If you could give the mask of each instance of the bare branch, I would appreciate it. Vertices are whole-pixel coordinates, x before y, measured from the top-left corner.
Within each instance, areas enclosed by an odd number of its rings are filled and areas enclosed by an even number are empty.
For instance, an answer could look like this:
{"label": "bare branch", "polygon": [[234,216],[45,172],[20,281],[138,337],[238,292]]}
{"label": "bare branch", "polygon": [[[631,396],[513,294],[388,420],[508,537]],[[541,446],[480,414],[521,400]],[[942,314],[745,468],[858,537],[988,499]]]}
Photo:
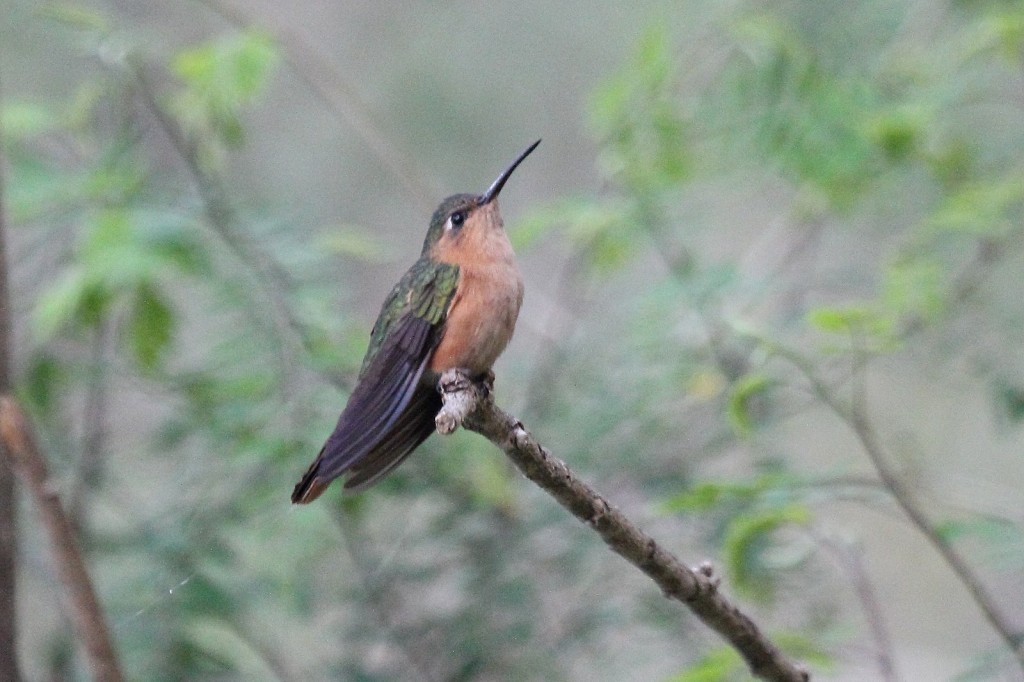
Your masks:
{"label": "bare branch", "polygon": [[916,529],[926,538],[968,591],[986,619],[1006,644],[1024,670],[1024,634],[1014,628],[997,606],[997,600],[988,590],[965,559],[950,543],[945,540],[920,506],[908,487],[889,463],[889,459],[880,442],[868,416],[865,397],[861,386],[855,393],[850,412],[845,418],[857,437],[882,483]]}
{"label": "bare branch", "polygon": [[33,498],[51,543],[57,572],[69,609],[69,614],[76,636],[84,646],[93,679],[99,682],[123,682],[123,677],[96,594],[74,535],[73,528],[63,509],[60,499],[49,482],[46,462],[39,450],[27,419],[14,400],[7,394],[0,397],[0,437],[7,455],[7,460]]}
{"label": "bare branch", "polygon": [[95,330],[92,344],[89,370],[84,404],[82,444],[77,464],[74,483],[66,496],[66,510],[78,537],[83,538],[88,527],[87,512],[88,493],[98,485],[103,476],[106,450],[105,443],[107,436],[108,382],[107,354],[111,346],[109,339],[110,323],[103,319]]}
{"label": "bare branch", "polygon": [[831,552],[847,577],[861,606],[875,645],[875,655],[880,678],[886,682],[897,682],[899,678],[895,666],[892,642],[876,592],[864,565],[861,548],[852,543],[830,538],[819,532],[812,530],[812,536],[818,544]]}
{"label": "bare branch", "polygon": [[291,70],[327,108],[352,129],[385,167],[403,184],[409,195],[414,197],[428,210],[433,210],[436,196],[440,196],[440,189],[427,180],[428,175],[416,166],[411,159],[401,153],[378,127],[375,114],[359,97],[358,88],[330,58],[299,34],[285,30],[267,18],[255,19],[234,3],[221,0],[196,0],[235,26],[242,27],[256,26],[271,34],[281,48],[284,59]]}
{"label": "bare branch", "polygon": [[719,592],[719,580],[708,563],[697,569],[689,568],[640,529],[589,485],[578,479],[565,463],[553,457],[534,438],[519,421],[496,406],[491,396],[490,381],[480,384],[473,382],[460,370],[449,370],[442,375],[439,385],[444,404],[436,419],[438,431],[444,434],[451,433],[461,425],[486,437],[506,454],[524,475],[542,488],[579,519],[595,530],[610,548],[642,571],[658,585],[666,596],[684,604],[704,623],[724,637],[740,653],[755,676],[771,681],[804,682],[810,679],[809,673],[800,666],[788,660],[747,615]]}
{"label": "bare branch", "polygon": [[1014,627],[998,608],[996,599],[990,594],[965,558],[948,542],[943,538],[909,488],[890,464],[888,455],[885,451],[870,420],[863,378],[864,356],[855,358],[855,372],[853,378],[853,397],[848,407],[835,395],[834,390],[818,377],[812,365],[798,354],[779,345],[774,345],[771,350],[774,354],[788,361],[805,377],[814,393],[852,430],[868,457],[882,485],[918,532],[929,542],[967,590],[985,618],[1008,647],[1020,665],[1024,670],[1024,633]]}

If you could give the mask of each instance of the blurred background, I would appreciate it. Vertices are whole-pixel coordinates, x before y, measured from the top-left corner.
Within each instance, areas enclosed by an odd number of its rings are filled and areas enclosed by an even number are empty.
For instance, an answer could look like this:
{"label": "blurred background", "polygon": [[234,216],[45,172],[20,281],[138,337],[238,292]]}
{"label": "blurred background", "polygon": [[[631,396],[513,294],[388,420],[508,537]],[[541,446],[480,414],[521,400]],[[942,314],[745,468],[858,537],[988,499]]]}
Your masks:
{"label": "blurred background", "polygon": [[[1024,629],[1024,355],[1021,351],[1024,185],[1024,4],[1007,0],[821,2],[276,2],[231,0],[49,3],[3,0],[0,30],[0,118],[17,395],[36,423],[60,495],[73,517],[126,671],[132,680],[747,680],[737,654],[512,469],[496,449],[474,433],[433,438],[381,486],[349,499],[333,488],[313,506],[292,508],[287,497],[344,407],[380,302],[419,253],[430,212],[452,192],[480,192],[533,139],[544,139],[502,192],[503,213],[524,273],[527,294],[515,338],[497,366],[496,397],[551,450],[687,563],[714,562],[727,593],[818,680],[1024,680],[1010,644]],[[24,679],[85,680],[86,670],[62,609],[50,554],[34,509],[20,495],[18,621]]]}

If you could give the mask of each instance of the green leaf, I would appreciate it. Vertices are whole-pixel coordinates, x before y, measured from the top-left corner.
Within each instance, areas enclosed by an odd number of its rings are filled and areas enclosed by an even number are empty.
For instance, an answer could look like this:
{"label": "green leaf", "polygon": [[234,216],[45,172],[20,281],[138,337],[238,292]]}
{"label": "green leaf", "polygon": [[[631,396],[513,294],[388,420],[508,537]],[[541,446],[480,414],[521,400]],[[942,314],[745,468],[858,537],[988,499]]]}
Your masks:
{"label": "green leaf", "polygon": [[810,310],[807,315],[808,324],[824,332],[846,336],[857,336],[860,340],[871,341],[885,345],[891,343],[894,330],[894,318],[866,305],[851,305],[847,306],[823,306]]}
{"label": "green leaf", "polygon": [[900,107],[870,116],[866,124],[866,134],[883,152],[890,160],[898,162],[906,160],[916,152],[928,127],[932,124],[931,117],[924,111],[918,108]]}
{"label": "green leaf", "polygon": [[568,221],[567,234],[576,243],[586,248],[591,263],[606,272],[614,269],[625,262],[628,257],[635,249],[637,240],[635,230],[630,228],[632,222],[628,216],[628,207],[620,201],[604,201],[578,204],[575,215],[564,214]]}
{"label": "green leaf", "polygon": [[995,54],[1007,61],[1012,67],[1020,68],[1021,51],[1024,46],[1024,14],[1020,10],[1019,2],[1006,2],[1004,7],[999,3],[993,3],[981,20],[975,23],[966,40],[967,55],[983,59],[990,54]]}
{"label": "green leaf", "polygon": [[749,436],[753,431],[757,419],[752,413],[755,409],[755,405],[765,396],[772,383],[768,377],[762,374],[749,374],[732,384],[728,407],[728,417],[737,434],[743,437]]}
{"label": "green leaf", "polygon": [[127,330],[130,346],[139,365],[145,371],[151,371],[156,368],[165,351],[169,345],[173,335],[175,321],[173,312],[170,306],[155,288],[148,284],[142,284],[137,288],[134,303],[129,317]]}
{"label": "green leaf", "polygon": [[732,679],[745,668],[744,661],[733,647],[721,646],[708,653],[685,671],[667,678],[666,682],[719,682]]}
{"label": "green leaf", "polygon": [[618,269],[628,262],[630,256],[634,253],[636,246],[636,241],[628,231],[611,229],[597,233],[589,244],[588,254],[590,263],[600,272],[608,273]]}
{"label": "green leaf", "polygon": [[61,274],[58,280],[40,295],[33,313],[33,326],[38,339],[43,342],[51,338],[66,324],[73,318],[80,304],[86,284],[83,269],[75,267],[71,267]]}
{"label": "green leaf", "polygon": [[611,229],[625,227],[627,216],[631,210],[629,201],[610,199],[595,200],[589,197],[574,197],[565,199],[534,210],[520,220],[511,236],[516,247],[527,247],[554,226],[562,225],[567,235],[576,242],[585,243],[593,239],[598,235]]}
{"label": "green leaf", "polygon": [[1003,413],[1010,422],[1016,424],[1024,420],[1024,387],[1005,381],[1001,380],[996,383],[995,390],[997,403]]}
{"label": "green leaf", "polygon": [[19,145],[12,145],[8,157],[11,166],[9,186],[4,188],[9,192],[4,196],[14,224],[31,221],[38,216],[52,210],[55,205],[75,202],[82,193],[82,180],[78,174],[62,169],[57,169],[46,163],[37,152],[26,149],[19,149]]}
{"label": "green leaf", "polygon": [[938,230],[978,236],[999,236],[1019,227],[1019,218],[1014,218],[1019,212],[1024,201],[1024,175],[1012,174],[999,180],[982,183],[978,182],[967,184],[947,196],[930,220],[931,225]]}
{"label": "green leaf", "polygon": [[149,282],[171,270],[181,273],[200,273],[208,270],[209,265],[205,251],[191,227],[158,212],[140,210],[106,209],[95,218],[81,248],[81,261],[92,278],[102,282],[111,291],[132,291],[141,283]]}
{"label": "green leaf", "polygon": [[936,532],[945,543],[954,543],[968,537],[974,537],[987,542],[998,543],[1006,540],[1009,535],[1019,535],[1019,532],[1013,524],[1005,520],[988,518],[978,518],[965,520],[949,520],[936,525]]}
{"label": "green leaf", "polygon": [[109,297],[97,282],[88,277],[84,269],[73,265],[63,272],[57,281],[41,294],[33,312],[33,327],[40,342],[45,342],[59,333],[63,328],[74,323],[90,326],[101,319],[105,312]]}
{"label": "green leaf", "polygon": [[259,653],[231,624],[218,617],[196,617],[191,619],[185,632],[190,645],[202,653],[206,665],[227,672],[232,671],[242,674],[246,677],[253,675],[266,679],[272,679],[273,673],[268,669],[264,669]]}
{"label": "green leaf", "polygon": [[194,89],[210,97],[218,96],[221,102],[239,103],[250,99],[261,91],[271,70],[277,60],[277,50],[271,37],[266,33],[256,30],[249,30],[198,46],[183,50],[173,59],[172,69]]}
{"label": "green leaf", "polygon": [[97,205],[113,206],[122,207],[128,204],[132,198],[140,192],[146,179],[145,168],[142,161],[138,160],[130,164],[103,165],[93,170],[84,177],[84,181],[81,188],[86,197]]}
{"label": "green leaf", "polygon": [[152,253],[139,248],[134,224],[126,210],[112,208],[99,212],[92,224],[81,247],[81,261],[93,279],[104,282],[111,290],[121,290],[134,287],[139,281],[149,278],[153,271],[154,259]]}
{"label": "green leaf", "polygon": [[791,658],[813,666],[817,670],[824,672],[833,667],[834,661],[832,656],[825,650],[805,635],[787,632],[781,632],[770,635],[782,651],[788,654]]}
{"label": "green leaf", "polygon": [[[221,39],[182,51],[173,59],[172,68],[184,83],[184,90],[175,98],[174,108],[185,128],[202,140],[206,134],[215,135],[221,143],[229,147],[237,147],[243,140],[243,130],[240,118],[242,108],[250,103],[264,88],[279,58],[275,43],[269,35],[257,30],[248,30]],[[213,153],[211,149],[204,148],[208,155]]]}
{"label": "green leaf", "polygon": [[676,55],[664,22],[649,26],[638,41],[633,58],[623,69],[596,88],[591,96],[589,107],[591,128],[600,142],[602,166],[611,178],[619,180],[632,191],[645,194],[675,186],[689,178],[692,167],[688,137],[689,123],[683,115],[677,96]]}
{"label": "green leaf", "polygon": [[996,571],[1016,571],[1024,559],[1024,533],[1018,525],[1009,519],[994,517],[978,517],[960,520],[950,520],[937,525],[936,531],[944,543],[951,544],[966,541],[974,541],[969,545],[982,563]]}
{"label": "green leaf", "polygon": [[595,200],[587,198],[574,198],[561,201],[535,211],[519,222],[510,237],[517,249],[526,248],[555,226],[561,225],[566,235],[583,250],[592,266],[602,272],[609,272],[617,269],[627,262],[642,241],[638,239],[639,225],[633,202],[616,199]]}
{"label": "green leaf", "polygon": [[62,392],[62,387],[66,378],[66,373],[61,364],[53,354],[43,352],[36,355],[32,360],[26,372],[25,383],[27,397],[35,409],[44,414],[48,413],[55,407],[56,399]]}
{"label": "green leaf", "polygon": [[667,513],[682,512],[703,512],[730,503],[740,502],[749,503],[756,500],[768,491],[787,488],[791,477],[779,472],[770,472],[759,476],[751,481],[702,481],[682,493],[672,496],[662,503],[661,508]]}
{"label": "green leaf", "polygon": [[208,251],[200,236],[200,232],[196,225],[190,218],[175,211],[145,208],[133,208],[130,219],[136,226],[134,238],[136,243],[134,248],[152,258],[146,259],[152,269],[147,273],[145,278],[149,279],[167,270],[190,275],[207,275],[211,273],[211,265]]}
{"label": "green leaf", "polygon": [[991,31],[995,35],[1002,54],[1011,65],[1019,69],[1022,51],[1024,47],[1024,13],[1017,9],[1013,12],[1008,12],[994,16],[990,19]]}
{"label": "green leaf", "polygon": [[[766,159],[774,163],[796,187],[808,186],[825,195],[834,209],[846,209],[861,196],[878,174],[882,158],[868,134],[881,102],[870,80],[833,72],[798,32],[775,17],[758,15],[747,18],[735,28],[739,55],[725,75],[726,85],[735,95],[728,108],[740,113],[744,128],[739,136],[731,129],[726,132],[749,144]],[[723,125],[735,126],[735,118],[723,119]]]}
{"label": "green leaf", "polygon": [[[665,682],[722,682],[730,680],[748,679],[746,664],[736,650],[729,646],[722,646],[709,652],[689,668],[681,673],[667,678]],[[782,651],[794,659],[813,665],[816,669],[823,670],[829,668],[833,658],[805,636],[782,632],[769,635]]]}
{"label": "green leaf", "polygon": [[159,234],[147,236],[145,243],[152,249],[152,253],[163,263],[185,274],[196,275],[209,275],[211,271],[211,265],[208,254],[196,236],[182,232],[174,234]]}
{"label": "green leaf", "polygon": [[663,502],[661,508],[667,513],[686,512],[698,512],[713,509],[726,500],[749,491],[749,487],[738,484],[714,482],[701,482],[682,493],[674,495]]}
{"label": "green leaf", "polygon": [[772,595],[772,572],[765,560],[765,554],[771,546],[771,534],[781,527],[792,524],[803,525],[810,521],[810,512],[804,505],[790,504],[782,507],[762,510],[738,516],[729,523],[723,543],[723,552],[726,566],[731,576],[731,580],[736,589],[754,598],[765,599]]}
{"label": "green leaf", "polygon": [[941,313],[945,306],[943,294],[944,268],[936,258],[923,255],[917,255],[899,260],[889,266],[885,272],[882,297],[883,303],[894,317],[913,315],[925,321],[932,321]]}
{"label": "green leaf", "polygon": [[5,104],[0,112],[0,128],[5,136],[13,140],[25,139],[48,132],[59,125],[58,118],[48,109],[44,106],[23,102],[12,101]]}

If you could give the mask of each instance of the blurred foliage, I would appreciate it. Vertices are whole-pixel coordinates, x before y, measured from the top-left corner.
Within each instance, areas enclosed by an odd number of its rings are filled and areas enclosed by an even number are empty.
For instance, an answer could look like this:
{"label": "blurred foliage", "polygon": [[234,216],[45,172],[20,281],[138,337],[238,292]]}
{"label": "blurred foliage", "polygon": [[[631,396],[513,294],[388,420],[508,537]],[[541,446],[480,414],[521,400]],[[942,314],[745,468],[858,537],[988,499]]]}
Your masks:
{"label": "blurred foliage", "polygon": [[[281,77],[282,49],[265,31],[239,29],[174,49],[149,44],[114,18],[78,5],[54,5],[31,17],[88,64],[76,88],[54,103],[30,102],[6,91],[0,112],[9,177],[7,203],[25,261],[16,263],[17,299],[30,320],[19,391],[40,422],[62,482],[86,503],[74,508],[127,669],[134,680],[317,679],[381,680],[624,679],[636,672],[635,632],[655,660],[649,667],[674,682],[743,679],[742,662],[627,569],[471,435],[433,444],[370,494],[344,499],[334,489],[316,506],[285,513],[287,489],[328,432],[361,359],[368,329],[350,299],[339,299],[337,269],[357,272],[399,252],[369,229],[342,224],[308,240],[283,219],[291,197],[233,197],[226,179],[245,160],[247,121]],[[863,666],[850,644],[869,638],[846,575],[824,556],[822,512],[844,499],[885,505],[879,486],[854,480],[860,464],[830,460],[810,472],[787,428],[802,417],[837,425],[863,372],[885,375],[893,359],[924,357],[971,366],[986,383],[1004,428],[1019,429],[1024,413],[1024,367],[1010,355],[1019,335],[1019,250],[1024,214],[1024,144],[1015,92],[1024,66],[1024,6],[1007,2],[959,2],[925,22],[913,21],[922,8],[881,1],[868,9],[827,2],[734,5],[709,24],[683,29],[671,21],[652,21],[623,63],[593,90],[584,119],[596,146],[599,191],[559,198],[508,227],[520,253],[566,252],[552,295],[557,314],[537,354],[498,382],[521,400],[524,420],[551,449],[619,499],[649,501],[673,548],[690,561],[707,554],[723,565],[726,590],[760,604],[763,623],[795,655],[819,669]],[[945,544],[985,548],[970,558],[986,576],[1018,567],[1024,546],[1020,520],[936,506],[936,534]],[[84,674],[59,624],[36,622],[29,661],[34,678],[77,679]],[[964,668],[1005,671],[1006,656],[982,652]],[[993,340],[980,347],[966,327]]]}
{"label": "blurred foliage", "polygon": [[[277,61],[277,50],[269,36],[259,32],[251,31],[184,50],[174,56],[171,67],[184,86],[174,95],[172,109],[178,122],[191,139],[201,141],[200,149],[211,150],[211,141],[217,141],[227,148],[237,148],[244,143],[244,135],[241,114],[261,92]],[[206,157],[205,164],[217,164],[217,159]]]}
{"label": "blurred foliage", "polygon": [[[681,673],[667,678],[666,682],[723,682],[731,680],[746,680],[751,678],[743,660],[735,650],[729,647],[720,647],[703,656],[693,665]],[[804,637],[785,633],[773,633],[773,637],[779,644],[780,648],[795,659],[803,661],[814,667],[817,672],[830,670],[831,658]]]}

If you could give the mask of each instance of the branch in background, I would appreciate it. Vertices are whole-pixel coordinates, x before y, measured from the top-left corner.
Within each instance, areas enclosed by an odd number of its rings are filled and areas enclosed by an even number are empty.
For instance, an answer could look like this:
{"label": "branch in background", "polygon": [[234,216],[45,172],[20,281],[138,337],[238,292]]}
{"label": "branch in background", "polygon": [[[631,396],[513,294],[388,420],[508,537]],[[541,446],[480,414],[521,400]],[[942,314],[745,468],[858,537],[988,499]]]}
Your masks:
{"label": "branch in background", "polygon": [[997,600],[987,589],[968,562],[940,533],[917,502],[914,496],[890,464],[887,454],[882,447],[868,416],[863,381],[855,381],[854,396],[849,414],[845,418],[866,453],[880,480],[910,521],[934,548],[968,591],[986,619],[1007,645],[1024,671],[1024,633],[1016,630],[997,607]]}
{"label": "branch in background", "polygon": [[111,346],[109,339],[110,324],[108,320],[101,320],[94,331],[91,350],[86,393],[83,409],[83,427],[82,444],[72,486],[66,497],[67,512],[78,537],[83,538],[88,527],[87,494],[98,486],[104,474],[107,430],[108,390],[108,367],[107,354]]}
{"label": "branch in background", "polygon": [[[198,157],[198,147],[160,103],[157,88],[142,62],[129,55],[127,62],[143,102],[180,158],[195,188],[203,209],[208,227],[232,253],[252,280],[253,288],[264,296],[270,305],[266,307],[281,341],[281,376],[286,378],[282,383],[289,384],[287,369],[295,365],[294,357],[284,357],[288,343],[293,343],[311,354],[312,342],[305,326],[295,314],[286,298],[288,292],[294,288],[291,278],[279,264],[237,226],[235,211],[219,178],[203,169]],[[320,371],[326,381],[342,389],[351,387],[348,377]]]}
{"label": "branch in background", "polygon": [[792,364],[806,379],[815,395],[852,430],[868,457],[883,487],[894,500],[914,527],[929,542],[967,590],[986,619],[1008,647],[1020,665],[1024,670],[1024,633],[1017,631],[999,610],[996,599],[989,593],[970,565],[950,543],[945,540],[891,465],[887,454],[881,444],[868,415],[865,388],[863,384],[864,357],[858,358],[854,378],[853,398],[849,407],[844,406],[827,384],[817,376],[812,365],[798,354],[779,345],[770,348],[774,354]]}
{"label": "branch in background", "polygon": [[860,604],[875,645],[875,656],[880,677],[885,682],[897,682],[899,678],[895,667],[892,643],[876,593],[863,562],[862,549],[852,543],[830,538],[812,529],[812,537],[817,544],[827,550],[832,554],[847,577]]}
{"label": "branch in background", "polygon": [[47,465],[36,444],[35,439],[25,415],[10,395],[3,395],[0,399],[0,439],[6,452],[8,462],[30,494],[37,508],[51,543],[56,570],[69,608],[69,614],[77,639],[83,644],[93,679],[98,682],[123,682],[123,677],[95,591],[76,541],[71,523],[65,514],[60,500],[48,479]]}
{"label": "branch in background", "polygon": [[748,616],[719,592],[719,582],[707,563],[697,570],[687,567],[634,524],[595,490],[577,478],[563,462],[552,457],[516,419],[494,405],[489,385],[475,384],[458,370],[449,370],[442,375],[439,384],[444,404],[436,419],[437,430],[447,435],[461,426],[481,434],[502,450],[525,476],[541,487],[578,518],[596,531],[610,548],[642,571],[660,587],[665,595],[686,605],[701,621],[724,637],[742,656],[753,674],[761,679],[779,682],[805,682],[810,679],[808,672],[787,659]]}
{"label": "branch in background", "polygon": [[426,211],[432,211],[441,192],[437,185],[426,180],[429,176],[416,166],[411,159],[401,154],[377,127],[375,115],[359,97],[357,86],[346,78],[343,72],[330,58],[298,34],[276,27],[266,19],[255,21],[244,11],[232,3],[219,0],[196,0],[238,28],[257,26],[269,33],[281,47],[284,59],[292,71],[329,110],[336,115],[356,133],[384,166],[404,185],[409,195],[415,197]]}
{"label": "branch in background", "polygon": [[[16,604],[17,542],[17,510],[13,472],[7,464],[0,445],[0,482],[0,682],[20,682],[21,678],[17,654],[17,613]],[[4,209],[3,158],[0,154],[0,394],[6,394],[11,390],[13,382],[12,360],[11,356],[13,345],[12,333],[13,328],[8,287],[9,283],[6,252],[6,214]]]}

